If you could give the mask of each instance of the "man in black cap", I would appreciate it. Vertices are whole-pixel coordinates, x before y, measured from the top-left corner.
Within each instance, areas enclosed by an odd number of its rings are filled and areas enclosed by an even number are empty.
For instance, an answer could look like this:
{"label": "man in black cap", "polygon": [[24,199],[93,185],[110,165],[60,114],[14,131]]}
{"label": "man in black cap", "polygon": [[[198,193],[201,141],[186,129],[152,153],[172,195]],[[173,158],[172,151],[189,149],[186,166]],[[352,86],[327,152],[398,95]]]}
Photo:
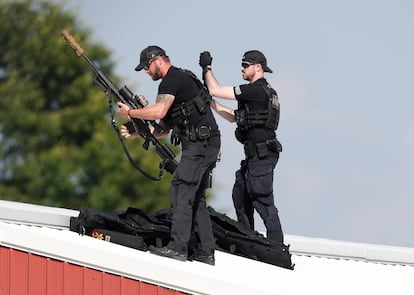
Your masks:
{"label": "man in black cap", "polygon": [[[134,70],[139,71],[143,70],[155,81],[161,79],[155,104],[139,109],[131,109],[126,105],[119,102],[119,113],[125,118],[138,118],[148,120],[159,120],[163,130],[162,134],[153,133],[157,137],[166,136],[172,130],[171,139],[176,145],[181,144],[182,148],[181,160],[174,174],[170,189],[170,200],[172,209],[171,240],[167,246],[161,248],[151,247],[150,251],[156,254],[185,261],[188,255],[188,245],[192,231],[197,228],[199,243],[194,259],[206,263],[214,265],[214,256],[215,244],[210,217],[206,207],[205,191],[209,184],[209,176],[216,163],[220,147],[220,133],[211,109],[211,96],[198,78],[190,71],[174,67],[163,49],[157,46],[150,46],[141,51],[140,62]],[[120,130],[125,138],[136,136],[138,134],[130,134],[124,125]]]}
{"label": "man in black cap", "polygon": [[241,167],[236,173],[236,179],[233,189],[232,197],[238,221],[248,228],[254,230],[254,222],[253,217],[255,208],[262,218],[267,231],[267,238],[279,243],[283,243],[283,234],[277,209],[274,204],[273,185],[273,173],[282,148],[276,137],[276,131],[279,120],[279,102],[276,91],[270,86],[264,77],[264,72],[273,72],[267,65],[266,57],[258,50],[246,51],[242,58],[241,69],[243,79],[250,83],[234,87],[228,86],[220,86],[211,70],[212,56],[206,51],[201,53],[199,63],[203,70],[203,77],[209,91],[212,96],[230,100],[238,100],[238,109],[234,110],[213,100],[212,105],[213,109],[226,120],[238,123],[235,133],[236,139],[244,145],[245,159],[241,161]]}

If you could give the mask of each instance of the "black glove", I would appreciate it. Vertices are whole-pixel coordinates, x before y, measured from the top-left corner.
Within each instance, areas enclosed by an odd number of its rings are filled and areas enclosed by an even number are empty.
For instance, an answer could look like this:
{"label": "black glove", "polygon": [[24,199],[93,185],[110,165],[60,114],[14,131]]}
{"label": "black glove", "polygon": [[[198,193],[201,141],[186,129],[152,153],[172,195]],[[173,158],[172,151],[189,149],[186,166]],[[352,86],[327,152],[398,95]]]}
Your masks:
{"label": "black glove", "polygon": [[212,57],[208,51],[203,51],[205,52],[200,53],[199,62],[200,67],[202,67],[204,73],[205,72],[207,71],[207,67],[211,66],[212,61]]}

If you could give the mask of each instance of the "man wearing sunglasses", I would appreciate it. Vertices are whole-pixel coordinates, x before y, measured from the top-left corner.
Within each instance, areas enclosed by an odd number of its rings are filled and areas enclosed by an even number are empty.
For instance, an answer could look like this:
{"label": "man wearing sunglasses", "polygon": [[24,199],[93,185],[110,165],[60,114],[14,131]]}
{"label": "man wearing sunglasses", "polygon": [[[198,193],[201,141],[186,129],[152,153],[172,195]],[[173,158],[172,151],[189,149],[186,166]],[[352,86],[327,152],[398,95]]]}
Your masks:
{"label": "man wearing sunglasses", "polygon": [[[176,145],[181,144],[182,150],[181,159],[174,174],[170,189],[170,200],[172,209],[171,240],[167,246],[161,248],[151,247],[150,251],[156,254],[184,261],[187,260],[189,243],[192,231],[197,228],[199,242],[194,259],[214,266],[214,256],[215,244],[209,212],[206,207],[205,191],[209,185],[209,179],[210,173],[215,166],[220,147],[220,133],[210,106],[211,97],[201,81],[190,71],[174,67],[163,49],[157,46],[149,46],[141,51],[140,62],[134,70],[139,71],[144,70],[154,81],[161,80],[158,89],[158,93],[154,104],[141,109],[131,109],[126,105],[119,102],[119,113],[125,118],[138,118],[148,120],[158,120],[163,129],[161,134],[153,133],[157,137],[167,136],[172,129],[171,139]],[[126,127],[122,125],[121,132],[126,138],[137,136],[137,134],[130,134]]]}
{"label": "man wearing sunglasses", "polygon": [[283,150],[276,136],[276,130],[278,126],[280,109],[276,91],[269,85],[264,76],[265,72],[273,73],[267,65],[267,61],[263,53],[257,50],[246,51],[242,58],[241,69],[243,79],[250,83],[237,86],[221,86],[216,79],[211,70],[212,57],[208,51],[200,53],[199,64],[203,70],[203,77],[211,96],[229,100],[237,100],[238,109],[234,110],[213,100],[212,107],[217,113],[230,122],[235,122],[237,126],[235,133],[236,139],[244,145],[245,159],[241,161],[241,167],[236,173],[236,179],[233,189],[232,197],[238,221],[246,227],[254,230],[254,208],[263,220],[267,233],[267,238],[279,243],[283,243],[283,234],[277,209],[274,204],[273,185],[273,172],[279,158],[279,153]]}

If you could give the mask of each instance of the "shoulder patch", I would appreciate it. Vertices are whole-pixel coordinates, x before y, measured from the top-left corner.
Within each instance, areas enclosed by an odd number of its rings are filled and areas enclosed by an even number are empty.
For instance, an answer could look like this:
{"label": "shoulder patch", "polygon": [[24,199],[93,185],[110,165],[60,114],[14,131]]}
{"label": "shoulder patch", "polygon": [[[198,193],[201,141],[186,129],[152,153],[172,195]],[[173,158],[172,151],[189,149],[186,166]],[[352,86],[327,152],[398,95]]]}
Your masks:
{"label": "shoulder patch", "polygon": [[243,92],[241,92],[240,86],[238,86],[234,87],[234,89],[235,95],[239,95]]}

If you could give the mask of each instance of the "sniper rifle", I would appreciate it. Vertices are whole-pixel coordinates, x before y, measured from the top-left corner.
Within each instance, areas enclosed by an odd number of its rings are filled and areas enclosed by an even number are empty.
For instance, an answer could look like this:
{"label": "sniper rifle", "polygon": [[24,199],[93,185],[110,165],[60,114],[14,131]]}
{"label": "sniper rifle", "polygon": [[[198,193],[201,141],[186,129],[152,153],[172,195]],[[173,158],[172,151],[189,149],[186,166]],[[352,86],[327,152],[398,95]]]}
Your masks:
{"label": "sniper rifle", "polygon": [[66,41],[79,57],[83,57],[95,73],[94,82],[104,91],[108,98],[109,107],[112,118],[112,125],[117,133],[122,144],[124,150],[131,164],[145,176],[153,180],[157,181],[161,180],[164,169],[171,174],[173,174],[178,164],[175,158],[175,154],[165,143],[161,144],[153,134],[151,129],[154,128],[157,133],[162,133],[162,128],[157,122],[150,120],[146,120],[135,118],[131,118],[131,124],[127,123],[128,129],[132,126],[135,131],[139,133],[144,140],[143,147],[147,151],[151,142],[155,148],[155,150],[162,160],[160,164],[160,172],[158,178],[150,175],[141,169],[132,158],[125,144],[116,122],[112,106],[115,102],[114,97],[119,101],[127,105],[132,109],[144,108],[148,103],[143,95],[134,95],[125,85],[119,90],[110,79],[89,59],[85,52],[70,34],[67,30],[63,30],[61,34]]}

